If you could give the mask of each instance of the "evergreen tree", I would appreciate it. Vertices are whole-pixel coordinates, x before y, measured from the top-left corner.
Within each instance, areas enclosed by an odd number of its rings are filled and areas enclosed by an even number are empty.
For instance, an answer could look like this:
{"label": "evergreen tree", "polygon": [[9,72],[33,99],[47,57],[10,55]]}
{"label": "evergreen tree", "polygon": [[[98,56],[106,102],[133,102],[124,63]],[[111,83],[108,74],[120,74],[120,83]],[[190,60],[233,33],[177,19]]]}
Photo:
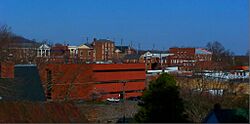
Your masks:
{"label": "evergreen tree", "polygon": [[139,104],[140,108],[141,107],[139,111],[135,116],[135,118],[134,118],[136,122],[151,122],[155,123],[178,122],[186,122],[185,116],[183,112],[184,112],[184,107],[183,102],[179,95],[179,88],[180,87],[176,86],[176,82],[174,78],[168,74],[165,73],[161,75],[160,74],[159,78],[154,81],[151,82],[148,89],[145,91],[142,97],[142,103]]}

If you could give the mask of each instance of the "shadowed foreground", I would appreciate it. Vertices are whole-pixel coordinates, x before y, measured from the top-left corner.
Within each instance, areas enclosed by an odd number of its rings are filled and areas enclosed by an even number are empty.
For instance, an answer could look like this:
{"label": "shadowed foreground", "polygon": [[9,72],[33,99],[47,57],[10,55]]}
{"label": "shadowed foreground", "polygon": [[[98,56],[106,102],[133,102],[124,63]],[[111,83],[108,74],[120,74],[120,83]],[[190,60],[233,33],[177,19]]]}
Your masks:
{"label": "shadowed foreground", "polygon": [[51,102],[45,102],[47,103],[41,102],[6,102],[2,101],[1,103],[0,101],[0,123],[6,123],[4,122],[13,123],[31,123],[29,122],[36,123],[84,123],[88,122],[88,121],[84,115],[80,112],[78,108],[71,103],[59,102],[61,103]]}

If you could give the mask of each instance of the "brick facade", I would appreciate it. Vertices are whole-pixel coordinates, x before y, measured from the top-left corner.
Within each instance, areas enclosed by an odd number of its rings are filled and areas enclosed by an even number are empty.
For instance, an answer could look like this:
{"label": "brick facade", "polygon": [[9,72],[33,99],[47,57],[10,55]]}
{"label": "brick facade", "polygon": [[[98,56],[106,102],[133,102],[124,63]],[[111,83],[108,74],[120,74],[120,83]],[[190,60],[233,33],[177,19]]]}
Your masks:
{"label": "brick facade", "polygon": [[[126,82],[125,84],[126,98],[131,97],[136,97],[142,95],[142,91],[144,90],[145,86],[145,81],[146,77],[145,72],[145,64],[48,64],[46,65],[40,66],[40,75],[46,94],[50,96],[46,97],[53,100],[72,99],[83,99],[87,100],[96,99],[104,100],[110,97],[115,97],[117,98],[123,89],[123,85],[122,81]],[[51,81],[48,81],[48,70],[52,71],[51,72]],[[47,83],[51,82],[51,84]]]}
{"label": "brick facade", "polygon": [[0,78],[14,78],[14,63],[10,62],[1,62],[0,65]]}
{"label": "brick facade", "polygon": [[103,39],[99,39],[101,40],[94,40],[92,44],[95,51],[95,60],[98,61],[105,61],[112,60],[114,55],[114,48],[115,50],[114,42],[109,40]]}
{"label": "brick facade", "polygon": [[192,70],[196,68],[207,68],[206,66],[207,64],[205,63],[211,63],[212,53],[204,49],[200,48],[170,48],[169,51],[170,54],[174,54],[168,57],[168,65],[171,66],[178,66],[180,70]]}

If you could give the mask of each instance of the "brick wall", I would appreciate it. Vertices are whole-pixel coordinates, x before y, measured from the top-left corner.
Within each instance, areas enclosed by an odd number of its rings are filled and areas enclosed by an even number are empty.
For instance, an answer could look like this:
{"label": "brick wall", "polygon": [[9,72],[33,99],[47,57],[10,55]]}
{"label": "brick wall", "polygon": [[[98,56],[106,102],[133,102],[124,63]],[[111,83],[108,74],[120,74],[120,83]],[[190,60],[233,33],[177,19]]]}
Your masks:
{"label": "brick wall", "polygon": [[96,61],[103,61],[112,60],[112,59],[114,55],[114,42],[110,41],[103,41],[99,40],[101,41],[95,41],[93,42],[93,46],[95,50],[95,53]]}
{"label": "brick wall", "polygon": [[10,62],[1,62],[0,65],[0,78],[14,78],[14,63]]}
{"label": "brick wall", "polygon": [[[145,87],[145,77],[146,79],[145,70],[145,64],[48,64],[46,65],[42,65],[39,67],[41,78],[46,94],[51,95],[47,98],[51,98],[52,100],[73,99],[87,99],[85,100],[97,99],[104,100],[109,97],[118,97],[122,91],[123,87],[126,92],[126,98],[140,96]],[[52,71],[51,72],[51,77],[52,87],[48,83],[48,70]],[[127,81],[124,88],[122,81]],[[51,90],[48,89],[51,87]]]}

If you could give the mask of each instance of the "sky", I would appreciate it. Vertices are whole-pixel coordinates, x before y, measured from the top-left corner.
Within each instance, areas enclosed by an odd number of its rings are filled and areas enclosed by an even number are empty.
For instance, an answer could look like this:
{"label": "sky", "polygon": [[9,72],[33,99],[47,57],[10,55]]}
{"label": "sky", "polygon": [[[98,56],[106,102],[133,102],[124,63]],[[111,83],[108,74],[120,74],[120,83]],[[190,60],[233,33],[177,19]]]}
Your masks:
{"label": "sky", "polygon": [[86,42],[88,36],[89,42],[91,42],[93,38],[102,39],[108,38],[115,41],[116,45],[121,45],[121,39],[123,39],[123,45],[128,45],[132,43],[133,47],[138,48],[139,44],[141,49],[156,49],[165,50],[171,47],[205,47],[208,42],[213,41],[219,41],[227,49],[229,49],[238,55],[244,55],[249,47],[249,0],[0,0],[0,25],[6,24],[11,27],[14,33],[25,37],[29,39],[35,39],[39,41],[46,40],[55,43],[66,43],[72,45],[79,45]]}

